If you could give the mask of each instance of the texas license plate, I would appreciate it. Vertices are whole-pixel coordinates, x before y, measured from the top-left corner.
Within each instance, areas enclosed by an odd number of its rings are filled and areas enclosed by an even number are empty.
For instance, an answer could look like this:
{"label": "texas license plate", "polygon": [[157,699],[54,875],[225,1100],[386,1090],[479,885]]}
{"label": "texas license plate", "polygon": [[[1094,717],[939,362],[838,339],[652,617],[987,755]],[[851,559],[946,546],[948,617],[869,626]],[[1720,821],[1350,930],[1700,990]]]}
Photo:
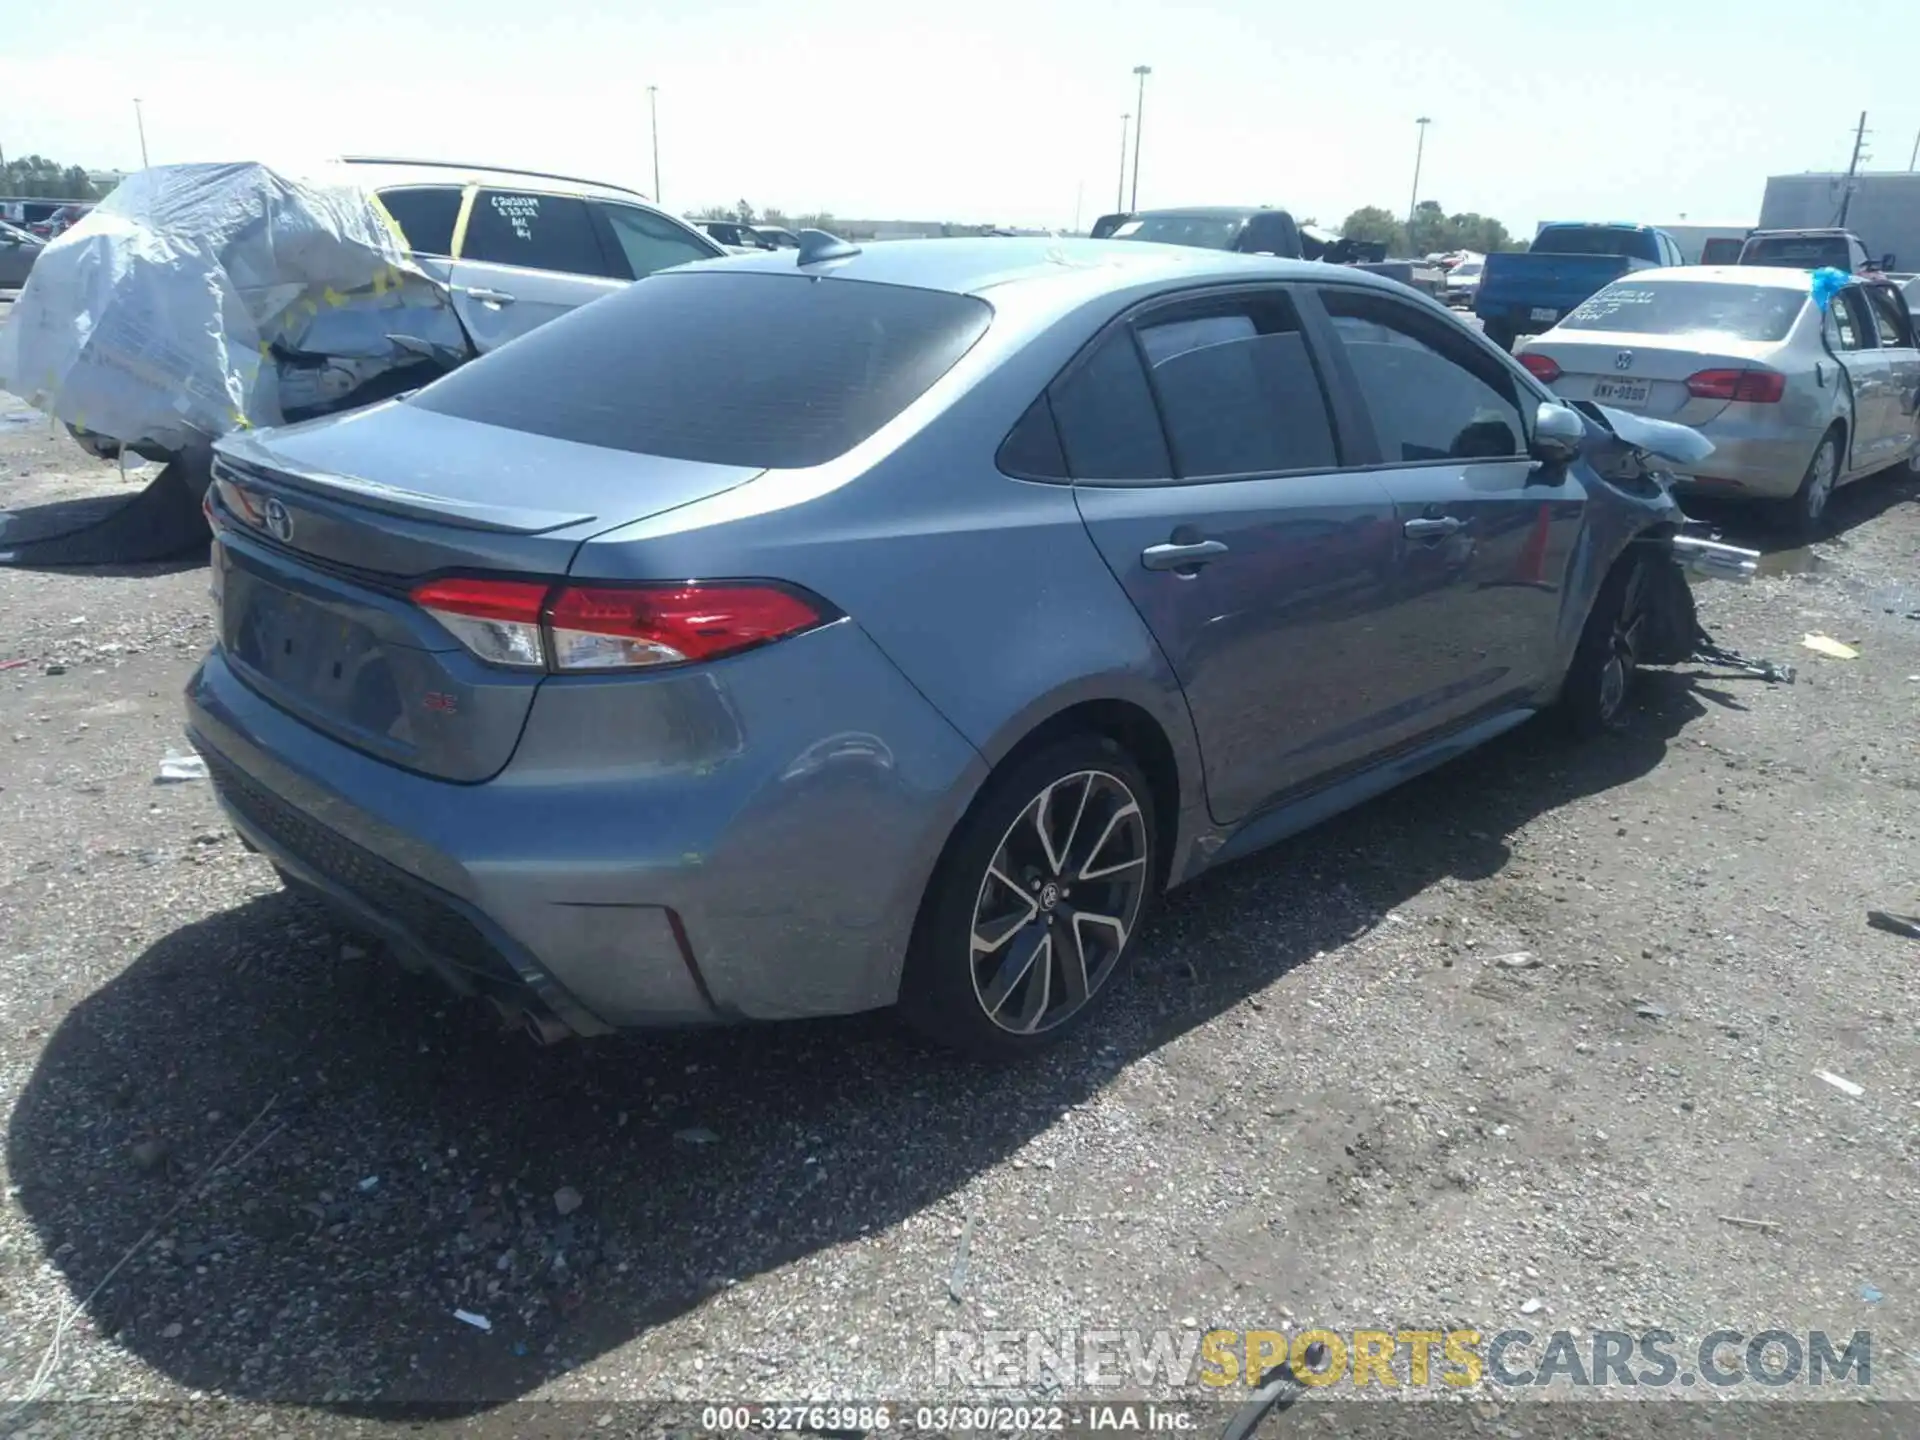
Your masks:
{"label": "texas license plate", "polygon": [[1650,382],[1643,380],[1601,380],[1595,384],[1592,398],[1597,402],[1628,406],[1640,406],[1646,404],[1650,391]]}
{"label": "texas license plate", "polygon": [[1559,317],[1559,311],[1553,308],[1543,307],[1535,307],[1530,310],[1529,317],[1532,322],[1555,322]]}

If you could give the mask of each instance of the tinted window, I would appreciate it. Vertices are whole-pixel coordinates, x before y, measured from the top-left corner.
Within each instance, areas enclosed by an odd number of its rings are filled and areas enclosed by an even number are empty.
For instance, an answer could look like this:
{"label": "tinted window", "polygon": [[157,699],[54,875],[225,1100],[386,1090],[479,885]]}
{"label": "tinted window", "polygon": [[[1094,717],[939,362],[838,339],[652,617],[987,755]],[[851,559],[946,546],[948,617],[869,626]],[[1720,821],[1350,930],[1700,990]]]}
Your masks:
{"label": "tinted window", "polygon": [[1748,240],[1741,253],[1740,264],[1774,265],[1792,268],[1812,268],[1831,267],[1847,270],[1853,269],[1854,258],[1844,237],[1771,237]]}
{"label": "tinted window", "polygon": [[1080,481],[1169,479],[1173,473],[1153,398],[1130,331],[1122,327],[1108,334],[1085,360],[1051,389],[1051,402],[1071,474]]}
{"label": "tinted window", "polygon": [[1249,221],[1238,246],[1243,251],[1253,253],[1269,253],[1277,256],[1298,257],[1301,252],[1300,238],[1289,216],[1283,213],[1265,213],[1256,215]]}
{"label": "tinted window", "polygon": [[1753,341],[1778,341],[1784,339],[1808,302],[1808,291],[1732,283],[1653,283],[1622,280],[1603,288],[1559,322],[1562,329],[1615,331],[1663,335],[1720,334]]}
{"label": "tinted window", "polygon": [[615,240],[630,273],[622,278],[641,279],[659,270],[690,261],[713,258],[714,250],[667,218],[636,207],[604,203],[601,208],[608,220]]}
{"label": "tinted window", "polygon": [[998,467],[1007,474],[1022,478],[1045,479],[1066,479],[1069,473],[1048,399],[1043,393],[1032,405],[1004,442],[997,458]]}
{"label": "tinted window", "polygon": [[453,235],[462,198],[460,189],[448,187],[422,187],[380,191],[379,199],[400,228],[411,250],[420,255],[451,256]]}
{"label": "tinted window", "polygon": [[1849,289],[1834,295],[1828,311],[1828,333],[1835,349],[1847,351],[1875,348],[1877,336],[1870,325],[1862,298],[1857,290]]}
{"label": "tinted window", "polygon": [[1716,237],[1706,241],[1702,249],[1701,263],[1709,265],[1737,263],[1743,242],[1725,237]]}
{"label": "tinted window", "polygon": [[1245,216],[1224,216],[1160,214],[1142,216],[1125,221],[1114,230],[1111,239],[1165,243],[1224,250],[1232,250],[1245,222]]}
{"label": "tinted window", "polygon": [[1600,255],[1657,260],[1660,254],[1653,233],[1598,226],[1566,226],[1546,229],[1539,234],[1530,246],[1533,253],[1580,255]]}
{"label": "tinted window", "polygon": [[410,402],[437,413],[613,449],[705,462],[758,467],[800,467],[825,463],[860,443],[914,401],[972,347],[991,322],[992,308],[974,297],[883,284],[782,275],[693,270],[654,277],[549,322],[424,388]]}
{"label": "tinted window", "polygon": [[1517,385],[1512,375],[1443,322],[1387,298],[1349,289],[1328,289],[1322,295],[1388,463],[1506,457],[1523,454],[1525,441]]}
{"label": "tinted window", "polygon": [[586,202],[578,198],[484,189],[477,196],[470,216],[461,258],[566,273],[599,276],[612,275],[595,236]]}
{"label": "tinted window", "polygon": [[1910,322],[1903,299],[1896,292],[1881,286],[1872,286],[1865,291],[1882,347],[1910,347],[1913,343],[1909,330]]}
{"label": "tinted window", "polygon": [[1140,338],[1161,408],[1177,476],[1192,479],[1327,468],[1335,464],[1334,442],[1323,393],[1299,326],[1284,296],[1246,298],[1140,327]]}

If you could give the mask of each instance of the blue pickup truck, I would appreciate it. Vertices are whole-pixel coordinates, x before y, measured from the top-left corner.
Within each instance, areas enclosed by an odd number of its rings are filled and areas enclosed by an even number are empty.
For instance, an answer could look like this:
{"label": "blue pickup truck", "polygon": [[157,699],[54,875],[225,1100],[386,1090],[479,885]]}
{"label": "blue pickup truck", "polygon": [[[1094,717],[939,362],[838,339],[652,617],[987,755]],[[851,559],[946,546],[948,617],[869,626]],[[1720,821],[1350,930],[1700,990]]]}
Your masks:
{"label": "blue pickup truck", "polygon": [[1603,287],[1633,270],[1684,264],[1681,248],[1666,232],[1652,227],[1617,223],[1550,222],[1542,225],[1527,252],[1488,254],[1474,306],[1488,338],[1510,350],[1517,336],[1542,333]]}

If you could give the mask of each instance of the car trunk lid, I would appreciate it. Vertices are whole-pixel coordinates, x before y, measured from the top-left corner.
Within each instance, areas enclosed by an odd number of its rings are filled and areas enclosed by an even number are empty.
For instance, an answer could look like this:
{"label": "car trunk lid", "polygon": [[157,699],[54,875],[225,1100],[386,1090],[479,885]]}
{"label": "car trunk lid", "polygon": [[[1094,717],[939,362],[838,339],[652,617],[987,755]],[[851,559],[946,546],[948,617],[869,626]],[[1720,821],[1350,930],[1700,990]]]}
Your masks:
{"label": "car trunk lid", "polygon": [[556,580],[566,574],[583,540],[735,487],[760,471],[614,451],[438,415],[399,402],[345,418],[221,441],[211,503],[216,519],[214,570],[221,646],[245,683],[283,709],[346,744],[413,771],[463,783],[489,779],[509,761],[544,672],[484,665],[410,596],[424,578],[456,574]]}
{"label": "car trunk lid", "polygon": [[1727,399],[1696,396],[1688,389],[1688,378],[1707,371],[1745,371],[1762,367],[1779,348],[1776,342],[1749,342],[1725,336],[1672,336],[1639,333],[1582,331],[1577,339],[1564,332],[1554,332],[1526,343],[1522,355],[1548,357],[1561,372],[1547,383],[1568,400],[1587,400],[1677,423],[1696,426],[1712,421],[1727,407]]}

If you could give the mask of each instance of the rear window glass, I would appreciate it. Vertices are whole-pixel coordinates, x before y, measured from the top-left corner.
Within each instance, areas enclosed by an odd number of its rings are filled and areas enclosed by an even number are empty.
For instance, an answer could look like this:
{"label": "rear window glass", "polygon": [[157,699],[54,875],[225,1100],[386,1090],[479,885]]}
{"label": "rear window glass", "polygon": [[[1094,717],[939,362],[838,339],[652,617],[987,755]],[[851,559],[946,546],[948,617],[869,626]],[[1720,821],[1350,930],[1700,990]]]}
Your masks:
{"label": "rear window glass", "polygon": [[1755,239],[1747,242],[1739,259],[1744,264],[1776,265],[1793,268],[1812,268],[1831,267],[1847,270],[1852,269],[1852,258],[1847,241],[1838,237],[1781,237]]}
{"label": "rear window glass", "polygon": [[1667,335],[1718,334],[1751,341],[1778,341],[1785,338],[1810,298],[1804,291],[1731,283],[1636,284],[1627,280],[1605,287],[1559,322],[1562,329],[1612,331]]}
{"label": "rear window glass", "polygon": [[612,449],[704,462],[771,469],[824,464],[856,446],[910,405],[974,345],[990,324],[992,309],[977,297],[863,281],[696,271],[656,276],[555,319],[425,387],[409,402],[436,413]]}
{"label": "rear window glass", "polygon": [[1533,253],[1576,255],[1600,255],[1653,260],[1658,258],[1657,242],[1651,233],[1592,226],[1573,226],[1549,229],[1540,233],[1530,247]]}
{"label": "rear window glass", "polygon": [[1166,214],[1136,217],[1121,224],[1113,233],[1112,238],[1117,239],[1173,244],[1231,251],[1246,221],[1244,217]]}

